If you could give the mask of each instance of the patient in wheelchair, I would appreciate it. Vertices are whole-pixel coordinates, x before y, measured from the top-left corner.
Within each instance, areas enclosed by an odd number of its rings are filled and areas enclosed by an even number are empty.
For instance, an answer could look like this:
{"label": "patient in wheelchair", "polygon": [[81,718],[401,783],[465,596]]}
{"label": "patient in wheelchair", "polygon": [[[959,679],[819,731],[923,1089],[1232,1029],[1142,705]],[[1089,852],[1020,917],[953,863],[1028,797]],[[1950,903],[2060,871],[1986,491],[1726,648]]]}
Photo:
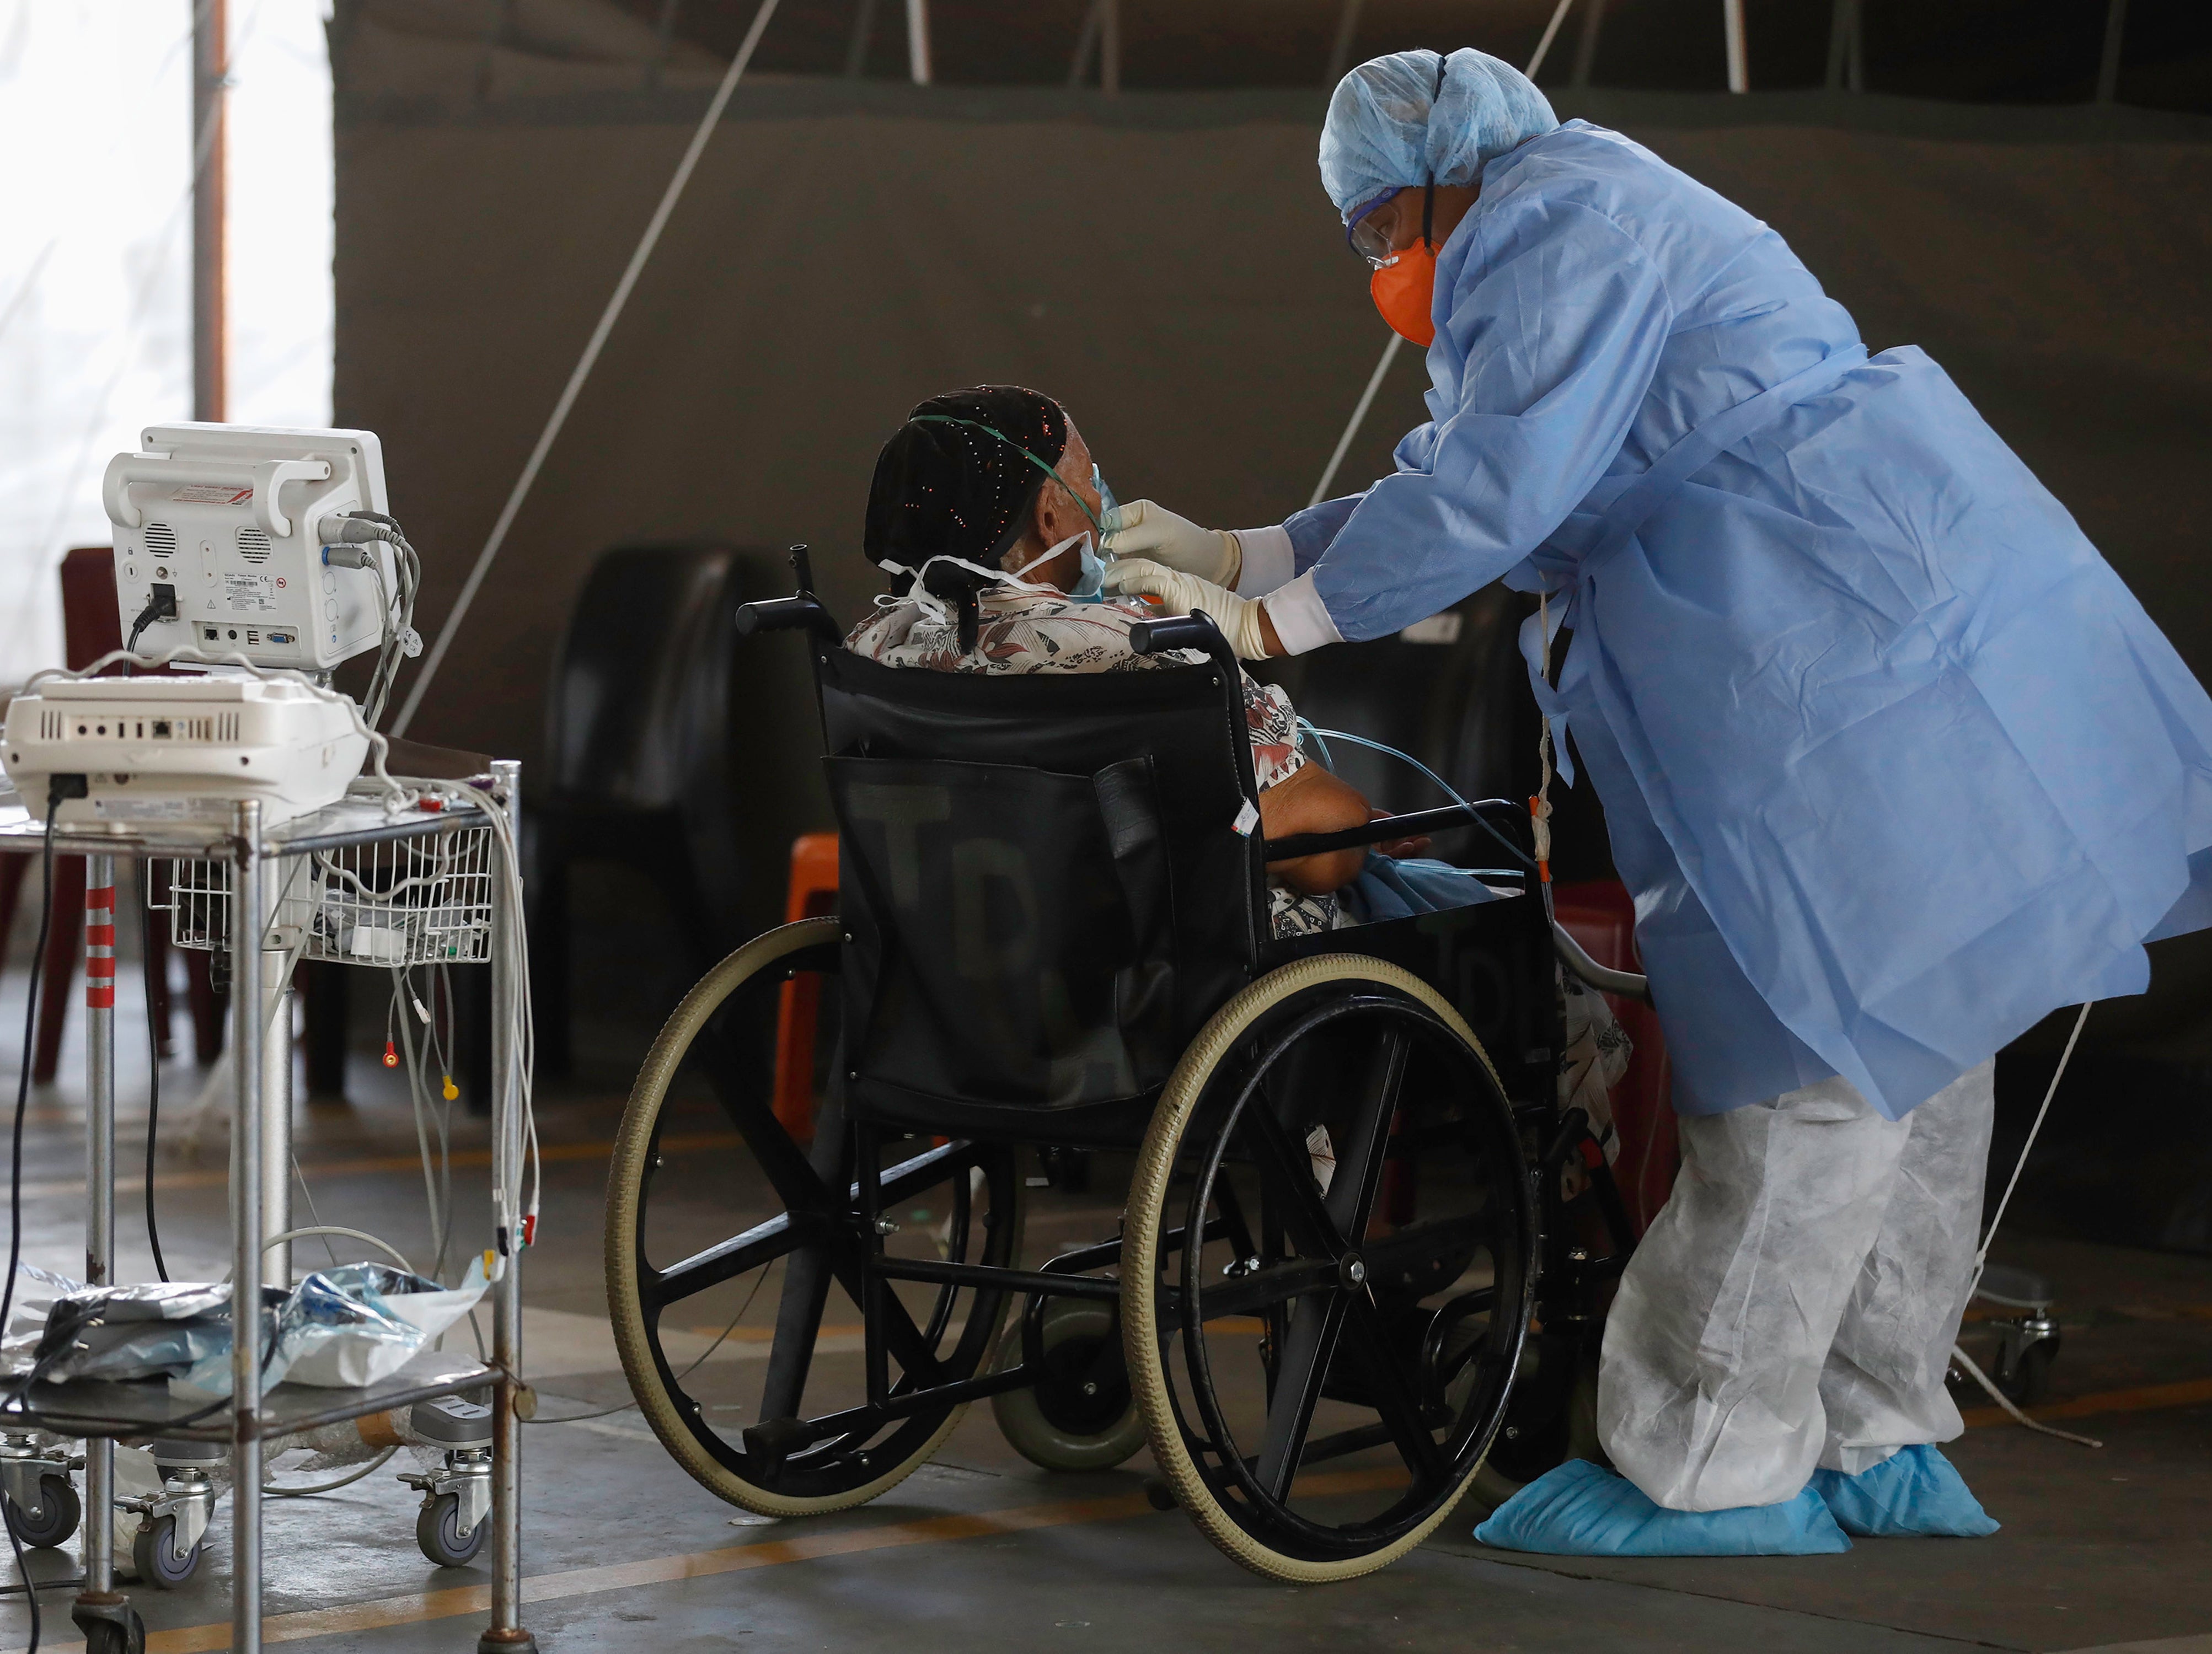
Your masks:
{"label": "patient in wheelchair", "polygon": [[[894,577],[894,590],[846,639],[853,651],[884,664],[933,670],[1006,674],[1123,671],[1204,662],[1194,651],[1137,655],[1129,628],[1152,613],[1139,602],[1099,598],[1099,539],[1109,501],[1087,444],[1063,409],[1049,397],[1018,387],[988,386],[941,395],[919,404],[880,453],[868,499],[864,550]],[[1473,877],[1425,862],[1418,872],[1381,861],[1370,871],[1365,851],[1355,848],[1269,865],[1270,923],[1277,937],[1332,930],[1343,924],[1486,900],[1493,894]],[[1265,837],[1347,830],[1377,815],[1360,793],[1307,756],[1292,704],[1282,690],[1243,676],[1242,687]],[[1376,847],[1387,857],[1417,856],[1427,841],[1405,839]]]}

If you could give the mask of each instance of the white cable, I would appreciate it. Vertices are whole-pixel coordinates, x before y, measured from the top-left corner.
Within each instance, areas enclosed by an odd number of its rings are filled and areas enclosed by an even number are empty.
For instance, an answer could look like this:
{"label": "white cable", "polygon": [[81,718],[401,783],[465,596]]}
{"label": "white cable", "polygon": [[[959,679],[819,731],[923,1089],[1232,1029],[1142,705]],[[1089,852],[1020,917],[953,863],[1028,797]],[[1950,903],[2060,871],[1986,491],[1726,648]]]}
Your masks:
{"label": "white cable", "polygon": [[1532,82],[1545,59],[1571,6],[1573,0],[1559,0],[1557,6],[1534,54],[1522,74]]}
{"label": "white cable", "polygon": [[2061,1430],[2033,1419],[2001,1390],[1962,1350],[1954,1346],[1952,1357],[2015,1421],[2034,1432],[2093,1448],[2101,1448],[2105,1444],[2100,1439]]}
{"label": "white cable", "polygon": [[1978,1289],[1991,1245],[2052,1101],[2071,1058],[2094,1002],[2083,1003],[2005,1190],[1977,1254],[1968,1297]]}
{"label": "white cable", "polygon": [[755,18],[693,136],[489,536],[427,656],[394,725],[393,734],[404,736],[474,598],[630,294],[777,6],[779,0],[762,0]]}
{"label": "white cable", "polygon": [[1405,342],[1403,336],[1393,331],[1308,503],[1309,509],[1323,500],[1351,445],[1358,432],[1396,354]]}
{"label": "white cable", "polygon": [[[1969,1303],[1978,1292],[1996,1236],[2094,1002],[2083,1003],[2004,1191],[1977,1254],[1966,1295]],[[1955,1342],[1951,1354],[1952,1359],[2017,1422],[2035,1432],[2093,1448],[2102,1448],[2101,1440],[2058,1429],[2033,1420],[2001,1390]]]}

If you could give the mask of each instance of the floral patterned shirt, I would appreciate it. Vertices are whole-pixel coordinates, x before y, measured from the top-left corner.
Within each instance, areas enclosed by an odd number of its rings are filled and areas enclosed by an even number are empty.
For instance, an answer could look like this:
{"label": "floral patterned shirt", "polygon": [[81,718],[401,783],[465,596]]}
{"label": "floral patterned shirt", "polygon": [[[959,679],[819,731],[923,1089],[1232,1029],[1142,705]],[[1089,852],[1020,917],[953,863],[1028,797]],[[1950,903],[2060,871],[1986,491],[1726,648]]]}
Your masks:
{"label": "floral patterned shirt", "polygon": [[[848,650],[885,665],[938,670],[1020,675],[1044,672],[1110,672],[1204,663],[1205,657],[1190,649],[1139,656],[1129,641],[1130,627],[1152,615],[1141,603],[1111,600],[1087,603],[1046,593],[995,591],[982,593],[977,646],[971,654],[960,652],[954,621],[937,618],[914,600],[901,600],[862,621],[846,639]],[[1259,682],[1241,674],[1256,782],[1263,792],[1295,772],[1307,762],[1293,706],[1280,688]],[[1269,881],[1271,932],[1278,937],[1333,930],[1340,921],[1335,895],[1304,896]]]}

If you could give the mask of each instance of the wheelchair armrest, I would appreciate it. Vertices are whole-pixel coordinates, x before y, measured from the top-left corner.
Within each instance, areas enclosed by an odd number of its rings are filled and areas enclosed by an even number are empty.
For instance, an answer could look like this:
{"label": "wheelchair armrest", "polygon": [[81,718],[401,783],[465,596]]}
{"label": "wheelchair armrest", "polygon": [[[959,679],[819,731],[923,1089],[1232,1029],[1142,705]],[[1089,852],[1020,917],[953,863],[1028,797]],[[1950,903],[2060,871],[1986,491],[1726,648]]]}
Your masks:
{"label": "wheelchair armrest", "polygon": [[1452,806],[1375,819],[1363,826],[1337,832],[1300,834],[1265,842],[1265,861],[1273,863],[1405,838],[1417,837],[1452,828],[1474,825],[1476,818],[1474,809]]}
{"label": "wheelchair armrest", "polygon": [[1193,647],[1206,653],[1232,677],[1240,667],[1230,644],[1209,616],[1200,610],[1184,616],[1169,616],[1135,622],[1129,630],[1131,646],[1141,657],[1165,650]]}
{"label": "wheelchair armrest", "polygon": [[1584,984],[1601,991],[1615,994],[1649,1004],[1653,1002],[1647,976],[1613,970],[1596,963],[1565,927],[1554,920],[1553,927],[1556,954],[1565,968]]}
{"label": "wheelchair armrest", "polygon": [[735,627],[739,637],[750,637],[760,632],[804,628],[828,644],[836,645],[842,642],[842,634],[827,609],[809,592],[794,597],[755,601],[739,605],[735,613]]}

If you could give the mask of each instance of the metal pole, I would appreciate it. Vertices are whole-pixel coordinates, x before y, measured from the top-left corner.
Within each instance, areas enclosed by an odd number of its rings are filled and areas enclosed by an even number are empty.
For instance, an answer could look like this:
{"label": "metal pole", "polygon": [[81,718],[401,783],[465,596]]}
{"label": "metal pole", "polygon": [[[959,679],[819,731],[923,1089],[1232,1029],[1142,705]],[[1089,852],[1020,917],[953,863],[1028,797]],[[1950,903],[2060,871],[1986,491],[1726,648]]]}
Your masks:
{"label": "metal pole", "polygon": [[[87,1162],[86,1282],[93,1287],[111,1284],[113,1278],[115,1154],[114,1012],[115,948],[114,858],[109,854],[87,857],[86,925]],[[100,1437],[87,1440],[82,1547],[86,1594],[102,1597],[113,1592],[113,1440]]]}
{"label": "metal pole", "polygon": [[2099,104],[2108,105],[2116,101],[2121,64],[2128,0],[2108,0],[2107,13],[2095,100]]}
{"label": "metal pole", "polygon": [[927,9],[927,0],[905,0],[911,81],[915,85],[929,85],[933,80]]}
{"label": "metal pole", "polygon": [[1101,90],[1106,95],[1116,95],[1121,89],[1121,39],[1119,0],[1100,0],[1099,11],[1101,21]]}
{"label": "metal pole", "polygon": [[1324,90],[1332,90],[1347,71],[1362,6],[1362,0],[1343,0],[1324,83]]}
{"label": "metal pole", "polygon": [[1067,85],[1071,89],[1081,88],[1087,76],[1091,56],[1096,48],[1099,33],[1101,12],[1106,0],[1092,0],[1091,5],[1086,9],[1071,63]]}
{"label": "metal pole", "polygon": [[194,419],[218,422],[227,419],[227,151],[228,0],[196,0],[193,15],[193,134],[199,159],[193,182],[192,283]]}
{"label": "metal pole", "polygon": [[1572,85],[1577,88],[1589,87],[1607,0],[1589,0],[1582,30],[1578,37],[1572,75]]}
{"label": "metal pole", "polygon": [[849,39],[844,72],[847,79],[860,79],[865,76],[878,0],[858,0],[852,33]]}
{"label": "metal pole", "polygon": [[1723,18],[1726,39],[1729,89],[1734,94],[1748,91],[1747,59],[1743,6],[1743,0],[1723,0]]}
{"label": "metal pole", "polygon": [[1830,36],[1825,82],[1829,90],[1840,90],[1844,88],[1854,0],[1832,0]]}
{"label": "metal pole", "polygon": [[263,1136],[257,1117],[263,1095],[264,933],[267,926],[260,803],[247,799],[234,805],[232,880],[233,1038],[237,1088],[232,1131],[231,1214],[233,1227],[233,1638],[230,1654],[261,1654],[261,1637],[263,1455],[258,1419],[261,1338]]}
{"label": "metal pole", "polygon": [[[293,1031],[294,998],[285,966],[285,948],[263,948],[262,1055],[258,1122],[260,1137],[261,1235],[264,1241],[292,1228]],[[269,858],[258,863],[265,930],[279,914],[278,890],[281,874],[298,865]],[[292,1283],[293,1243],[287,1241],[265,1248],[263,1256],[263,1279],[288,1288]]]}
{"label": "metal pole", "polygon": [[[516,1409],[521,1352],[520,1279],[523,1250],[519,1234],[512,1238],[501,1279],[494,1288],[493,1363],[495,1368],[491,1547],[494,1554],[490,1625],[479,1641],[479,1654],[536,1654],[535,1638],[520,1626],[521,1543],[520,1421]],[[509,1191],[520,1197],[524,1141],[519,1053],[514,1039],[518,997],[527,992],[527,984],[511,966],[520,950],[521,915],[510,908],[502,881],[495,882],[491,960],[492,1131],[496,1164],[507,1166]],[[520,762],[497,760],[491,765],[495,792],[502,792],[512,833],[519,845],[520,830]]]}

